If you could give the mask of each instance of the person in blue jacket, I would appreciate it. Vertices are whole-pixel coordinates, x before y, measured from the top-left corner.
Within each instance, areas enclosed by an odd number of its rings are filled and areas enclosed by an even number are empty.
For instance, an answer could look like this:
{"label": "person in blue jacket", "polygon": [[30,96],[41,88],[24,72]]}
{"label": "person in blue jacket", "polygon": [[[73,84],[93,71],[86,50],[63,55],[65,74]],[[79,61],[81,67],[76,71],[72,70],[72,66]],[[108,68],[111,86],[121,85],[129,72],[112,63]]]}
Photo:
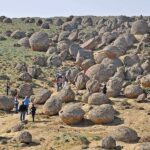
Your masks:
{"label": "person in blue jacket", "polygon": [[24,102],[25,107],[26,105],[26,111],[28,116],[28,110],[30,101],[29,100],[28,96],[26,96],[23,102]]}

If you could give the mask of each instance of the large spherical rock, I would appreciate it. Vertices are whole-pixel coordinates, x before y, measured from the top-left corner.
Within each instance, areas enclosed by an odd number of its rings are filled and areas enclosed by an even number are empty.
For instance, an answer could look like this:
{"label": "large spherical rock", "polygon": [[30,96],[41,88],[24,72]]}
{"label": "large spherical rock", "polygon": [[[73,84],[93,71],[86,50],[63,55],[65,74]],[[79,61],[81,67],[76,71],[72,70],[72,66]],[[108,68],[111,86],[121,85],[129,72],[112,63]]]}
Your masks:
{"label": "large spherical rock", "polygon": [[143,71],[143,70],[140,65],[141,64],[136,64],[128,68],[126,68],[126,75],[125,73],[126,77],[125,75],[126,80],[128,80],[132,81],[136,80],[137,77],[141,75],[142,75]]}
{"label": "large spherical rock", "polygon": [[32,50],[37,51],[47,51],[47,50],[49,46],[49,41],[47,33],[41,32],[37,32],[35,33],[30,37],[29,42],[32,49]]}
{"label": "large spherical rock", "polygon": [[62,26],[62,30],[65,31],[71,31],[77,29],[77,24],[75,22],[69,21],[71,22],[65,22]]}
{"label": "large spherical rock", "polygon": [[143,89],[138,85],[130,85],[126,87],[124,91],[125,96],[128,98],[136,98],[141,94],[143,93]]}
{"label": "large spherical rock", "polygon": [[0,110],[3,110],[8,111],[12,110],[14,106],[14,102],[12,97],[0,96]]}
{"label": "large spherical rock", "polygon": [[113,76],[116,70],[116,68],[113,64],[107,65],[101,64],[98,64],[94,65],[91,67],[86,71],[86,75],[91,79],[94,78],[92,79],[98,80],[99,83],[106,82],[109,78]]}
{"label": "large spherical rock", "polygon": [[113,58],[121,56],[124,54],[124,51],[120,51],[122,50],[117,47],[112,45],[108,45],[110,46],[106,46],[103,50],[103,52],[107,53],[105,54],[109,56],[109,58]]}
{"label": "large spherical rock", "polygon": [[42,19],[38,19],[35,24],[38,26],[41,26],[43,22]]}
{"label": "large spherical rock", "polygon": [[146,142],[144,143],[140,143],[136,145],[135,146],[133,150],[150,150],[150,142]]}
{"label": "large spherical rock", "polygon": [[19,96],[24,98],[26,96],[30,97],[32,94],[33,93],[32,86],[31,84],[23,84],[21,85],[20,85],[18,94]]}
{"label": "large spherical rock", "polygon": [[143,87],[149,88],[150,86],[150,74],[148,75],[147,75],[143,77],[140,79],[140,83],[141,83]]}
{"label": "large spherical rock", "polygon": [[100,84],[97,80],[91,79],[87,81],[86,85],[86,89],[91,93],[99,92],[100,90]]}
{"label": "large spherical rock", "polygon": [[114,130],[112,134],[112,136],[115,140],[119,141],[128,142],[126,143],[135,142],[138,140],[138,136],[136,131],[128,127],[122,126],[119,127],[115,129]]}
{"label": "large spherical rock", "polygon": [[42,71],[40,67],[34,66],[32,66],[28,68],[28,72],[32,77],[36,79],[39,78],[42,73]]}
{"label": "large spherical rock", "polygon": [[58,67],[62,65],[62,61],[60,56],[55,54],[51,56],[47,59],[47,65],[49,66],[54,65],[52,66]]}
{"label": "large spherical rock", "polygon": [[46,66],[46,57],[42,56],[36,56],[35,58],[34,56],[33,63],[34,65],[38,65],[42,67]]}
{"label": "large spherical rock", "polygon": [[114,149],[116,147],[116,143],[115,139],[114,139],[110,136],[103,138],[102,141],[102,147],[108,149]]}
{"label": "large spherical rock", "polygon": [[32,97],[33,101],[33,103],[38,104],[44,104],[48,99],[49,97],[50,99],[51,93],[49,90],[45,89],[40,89],[37,94]]}
{"label": "large spherical rock", "polygon": [[28,37],[25,37],[21,39],[18,41],[18,45],[19,44],[25,47],[26,48],[30,48],[29,39]]}
{"label": "large spherical rock", "polygon": [[49,29],[50,27],[49,28],[49,23],[46,23],[46,22],[42,24],[41,27],[43,29]]}
{"label": "large spherical rock", "polygon": [[86,88],[86,84],[89,79],[85,74],[81,73],[78,75],[76,82],[75,83],[75,84],[78,90],[81,90]]}
{"label": "large spherical rock", "polygon": [[89,119],[93,122],[97,124],[103,124],[112,122],[114,120],[115,114],[114,116],[115,111],[113,107],[109,104],[104,104],[100,106],[98,106],[96,107],[91,110],[88,115]]}
{"label": "large spherical rock", "polygon": [[19,30],[15,30],[17,31],[14,31],[11,35],[12,38],[16,39],[20,39],[25,37],[25,32]]}
{"label": "large spherical rock", "polygon": [[57,95],[62,102],[70,102],[75,100],[75,94],[73,90],[72,90],[70,86],[67,86],[63,88],[58,94],[59,95]]}
{"label": "large spherical rock", "polygon": [[88,100],[88,104],[93,105],[100,105],[109,103],[109,100],[105,94],[101,93],[93,93],[93,94],[89,96]]}
{"label": "large spherical rock", "polygon": [[59,114],[57,113],[61,110],[62,104],[61,100],[56,96],[54,95],[52,96],[51,97],[51,98],[47,100],[45,104],[43,106],[43,110],[44,114],[52,116],[53,115]]}
{"label": "large spherical rock", "polygon": [[63,122],[65,122],[65,123],[70,125],[79,123],[83,118],[84,116],[84,111],[80,108],[81,107],[75,104],[73,104],[69,105],[71,104],[64,106],[60,112],[59,111],[59,115]]}
{"label": "large spherical rock", "polygon": [[104,58],[101,63],[102,66],[102,64],[106,66],[108,65],[112,65],[111,64],[117,69],[118,67],[122,67],[123,65],[123,64],[119,58],[112,59],[108,58]]}
{"label": "large spherical rock", "polygon": [[133,66],[133,65],[138,63],[140,60],[138,55],[132,54],[128,54],[123,56],[122,55],[121,59],[124,65],[127,67]]}
{"label": "large spherical rock", "polygon": [[15,67],[15,69],[19,71],[19,72],[23,72],[27,71],[27,67],[26,63],[20,62],[21,63],[17,63]]}
{"label": "large spherical rock", "polygon": [[55,19],[54,23],[56,26],[60,26],[65,22],[60,18],[56,18],[56,21]]}
{"label": "large spherical rock", "polygon": [[27,144],[32,142],[32,136],[29,132],[25,131],[23,132],[19,135],[19,141],[22,143],[27,143]]}
{"label": "large spherical rock", "polygon": [[19,79],[23,81],[30,82],[32,81],[32,77],[28,72],[24,72],[19,75]]}
{"label": "large spherical rock", "polygon": [[2,21],[5,23],[12,23],[12,19],[10,18],[6,18]]}
{"label": "large spherical rock", "polygon": [[120,92],[122,88],[123,82],[123,80],[121,78],[117,77],[114,77],[110,78],[110,79],[107,83],[107,95],[110,97],[116,97],[120,95]]}
{"label": "large spherical rock", "polygon": [[143,70],[143,74],[147,74],[150,73],[150,60],[146,60],[141,66]]}
{"label": "large spherical rock", "polygon": [[149,29],[148,30],[148,25],[145,21],[141,20],[139,20],[137,21],[132,24],[131,33],[134,34],[143,34],[147,33]]}
{"label": "large spherical rock", "polygon": [[75,79],[80,71],[77,67],[73,67],[75,68],[70,68],[66,73],[66,77],[70,82],[74,84],[75,83]]}

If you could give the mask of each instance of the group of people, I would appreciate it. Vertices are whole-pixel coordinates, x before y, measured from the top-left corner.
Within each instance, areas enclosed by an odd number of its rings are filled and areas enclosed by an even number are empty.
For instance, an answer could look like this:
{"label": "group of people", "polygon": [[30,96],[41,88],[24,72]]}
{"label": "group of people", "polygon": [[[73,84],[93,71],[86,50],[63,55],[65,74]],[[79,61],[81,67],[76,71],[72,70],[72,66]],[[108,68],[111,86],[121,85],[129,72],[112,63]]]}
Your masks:
{"label": "group of people", "polygon": [[[21,105],[19,106],[18,96],[16,95],[14,99],[15,112],[17,113],[20,112],[20,121],[24,121],[25,119],[26,113],[28,116],[29,112],[29,107],[30,101],[27,95],[24,100],[23,100]],[[57,74],[56,79],[57,92],[58,91],[60,91],[63,87],[67,86],[68,82],[67,78],[61,74]],[[36,112],[36,108],[32,102],[32,105],[30,109],[30,114],[31,112],[33,123],[34,121]],[[9,95],[9,91],[10,87],[9,83],[7,81],[6,88],[6,94]],[[106,83],[105,83],[102,90],[104,94],[107,94],[107,88]]]}
{"label": "group of people", "polygon": [[[14,98],[14,105],[15,113],[21,112],[20,113],[20,121],[24,121],[25,119],[26,113],[28,116],[29,112],[29,107],[30,101],[27,95],[24,100],[23,100],[21,105],[19,106],[18,96],[16,93],[16,96]],[[30,109],[30,114],[31,112],[33,123],[34,121],[34,120],[36,112],[36,108],[32,102],[32,105]],[[7,81],[6,86],[6,94],[8,97],[10,89],[10,85],[9,81]]]}
{"label": "group of people", "polygon": [[56,75],[56,81],[57,91],[60,91],[63,87],[67,86],[68,82],[68,81],[65,75],[63,75],[59,73],[59,74]]}
{"label": "group of people", "polygon": [[[16,113],[20,112],[20,121],[24,121],[25,119],[25,115],[27,114],[28,116],[29,112],[28,113],[29,110],[29,104],[30,102],[28,96],[26,96],[24,100],[23,100],[21,105],[19,106],[18,96],[16,96],[14,101],[15,111]],[[33,103],[30,109],[30,114],[31,112],[33,123],[34,121],[34,120],[36,112],[36,108]]]}

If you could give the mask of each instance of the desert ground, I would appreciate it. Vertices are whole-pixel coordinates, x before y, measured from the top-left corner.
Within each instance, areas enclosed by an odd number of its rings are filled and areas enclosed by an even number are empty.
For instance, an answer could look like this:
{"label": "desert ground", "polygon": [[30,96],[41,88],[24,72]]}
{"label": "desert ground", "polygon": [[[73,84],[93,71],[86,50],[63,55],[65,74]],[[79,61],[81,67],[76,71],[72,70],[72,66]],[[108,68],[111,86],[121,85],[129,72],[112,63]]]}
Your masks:
{"label": "desert ground", "polygon": [[[107,146],[110,145],[110,149],[119,150],[150,150],[150,17],[139,16],[137,17],[128,17],[124,16],[108,17],[84,16],[80,17],[71,16],[67,18],[63,17],[47,18],[8,18],[4,16],[0,16],[0,150],[80,150],[84,149],[89,150],[108,150]],[[31,102],[30,105],[34,103],[37,109],[34,123],[30,114],[26,116],[26,120],[21,122],[19,118],[21,113],[14,113],[14,98],[17,90],[19,104],[21,104],[25,96],[29,97]],[[56,87],[56,73],[67,74],[68,86],[57,92]],[[20,135],[27,131],[32,137],[29,142],[25,142],[26,136],[22,137],[24,141],[20,141]],[[103,145],[105,137],[111,137],[115,140],[116,146],[111,146],[113,142],[108,140],[106,146]],[[10,87],[9,92],[9,96],[6,95],[6,83],[9,82]],[[105,83],[107,87],[107,95],[103,94],[103,86]]]}

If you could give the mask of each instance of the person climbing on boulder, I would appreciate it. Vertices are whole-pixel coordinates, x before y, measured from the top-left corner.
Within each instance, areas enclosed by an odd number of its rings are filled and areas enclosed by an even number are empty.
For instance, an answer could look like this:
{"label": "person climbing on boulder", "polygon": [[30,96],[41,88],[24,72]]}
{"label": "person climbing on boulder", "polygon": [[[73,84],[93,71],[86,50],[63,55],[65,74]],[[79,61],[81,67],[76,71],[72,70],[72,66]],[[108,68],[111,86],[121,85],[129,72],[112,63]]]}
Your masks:
{"label": "person climbing on boulder", "polygon": [[68,80],[65,75],[64,77],[63,75],[63,88],[67,87],[68,85]]}
{"label": "person climbing on boulder", "polygon": [[63,83],[63,79],[61,74],[60,73],[57,77],[56,81],[57,91],[60,91],[62,89]]}
{"label": "person climbing on boulder", "polygon": [[28,110],[30,101],[29,100],[28,96],[26,96],[23,102],[24,102],[25,107],[26,105],[26,111],[28,116]]}
{"label": "person climbing on boulder", "polygon": [[8,96],[9,95],[10,85],[9,81],[7,81],[6,86],[6,95]]}
{"label": "person climbing on boulder", "polygon": [[20,116],[20,121],[24,121],[25,120],[25,116],[27,109],[27,108],[24,104],[24,103],[23,101],[19,108]]}
{"label": "person climbing on boulder", "polygon": [[105,82],[103,88],[103,92],[106,96],[107,92],[107,87]]}
{"label": "person climbing on boulder", "polygon": [[33,123],[34,121],[34,120],[36,112],[36,108],[33,103],[32,106],[30,110],[32,117]]}

